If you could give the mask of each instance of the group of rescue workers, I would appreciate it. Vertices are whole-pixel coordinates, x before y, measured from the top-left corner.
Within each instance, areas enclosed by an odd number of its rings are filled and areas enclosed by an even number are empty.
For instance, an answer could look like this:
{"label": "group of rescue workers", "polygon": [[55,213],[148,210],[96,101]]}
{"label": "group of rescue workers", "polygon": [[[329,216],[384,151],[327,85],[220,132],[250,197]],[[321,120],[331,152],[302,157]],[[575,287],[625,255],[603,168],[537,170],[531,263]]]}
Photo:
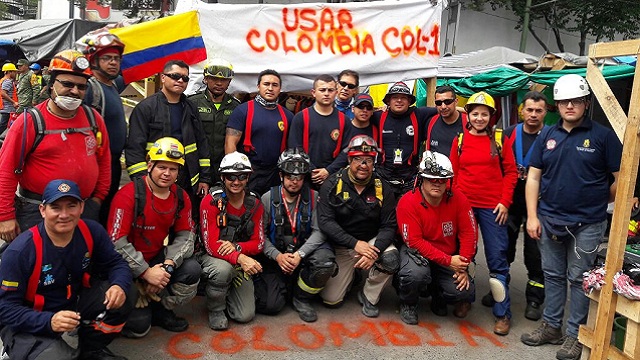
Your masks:
{"label": "group of rescue workers", "polygon": [[[509,269],[521,227],[525,223],[524,259],[528,271],[526,319],[543,321],[538,329],[520,338],[526,345],[561,344],[557,359],[578,359],[583,347],[577,340],[577,328],[587,320],[588,300],[580,290],[582,272],[590,268],[606,227],[606,205],[614,192],[622,146],[612,131],[588,118],[589,84],[579,75],[564,75],[554,85],[554,101],[562,119],[555,125],[545,127],[544,118],[551,105],[543,94],[531,91],[522,98],[521,122],[502,131],[491,126],[497,104],[487,92],[474,93],[461,109],[454,88],[442,85],[434,94],[436,107],[414,107],[415,97],[403,81],[392,85],[383,99],[386,109],[375,111],[372,97],[359,91],[359,74],[351,70],[315,77],[311,91],[314,104],[294,114],[279,103],[283,80],[274,69],[258,74],[256,98],[242,104],[226,91],[234,75],[231,63],[214,58],[204,68],[204,91],[185,97],[190,67],[180,59],[167,62],[159,76],[163,88],[135,106],[127,124],[119,96],[125,85],[119,74],[125,44],[111,33],[93,32],[78,40],[77,49],[59,52],[50,62],[45,101],[25,105],[19,100],[22,82],[15,87],[15,66],[5,63],[2,87],[3,113],[17,114],[0,149],[0,238],[8,243],[0,264],[0,337],[10,359],[125,359],[105,348],[119,334],[135,338],[146,336],[153,324],[177,333],[188,329],[188,321],[173,312],[204,290],[210,329],[226,330],[230,319],[240,323],[251,322],[256,313],[277,314],[290,302],[305,323],[318,320],[313,301],[319,296],[326,307],[340,307],[353,289],[366,317],[379,316],[378,301],[390,282],[399,296],[400,317],[405,324],[418,325],[419,297],[431,296],[430,309],[437,316],[447,316],[449,304],[457,318],[466,317],[475,299],[474,270],[479,226],[483,239],[491,292],[482,297],[482,304],[493,308],[495,334],[508,335],[510,327]],[[78,329],[79,348],[71,348],[60,335]],[[569,281],[571,296],[566,332],[561,331]],[[131,181],[120,188],[122,150]]]}

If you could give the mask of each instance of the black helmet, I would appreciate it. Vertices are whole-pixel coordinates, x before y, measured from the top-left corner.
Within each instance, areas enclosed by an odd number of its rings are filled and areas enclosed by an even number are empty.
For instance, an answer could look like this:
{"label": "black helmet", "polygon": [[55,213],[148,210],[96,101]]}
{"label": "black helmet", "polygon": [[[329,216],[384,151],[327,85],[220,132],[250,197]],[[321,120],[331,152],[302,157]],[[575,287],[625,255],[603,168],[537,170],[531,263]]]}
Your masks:
{"label": "black helmet", "polygon": [[306,175],[310,170],[310,159],[308,155],[302,150],[298,148],[290,148],[283,151],[278,160],[277,166],[280,171],[287,174],[295,174],[293,175],[301,174]]}

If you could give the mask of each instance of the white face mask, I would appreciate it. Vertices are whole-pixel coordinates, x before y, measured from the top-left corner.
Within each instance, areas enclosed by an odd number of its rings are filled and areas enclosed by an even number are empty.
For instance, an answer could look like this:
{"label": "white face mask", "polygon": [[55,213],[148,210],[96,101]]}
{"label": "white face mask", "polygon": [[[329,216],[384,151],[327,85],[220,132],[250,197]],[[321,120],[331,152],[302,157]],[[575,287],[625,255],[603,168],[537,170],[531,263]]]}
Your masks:
{"label": "white face mask", "polygon": [[59,96],[54,87],[54,91],[56,95],[56,96],[53,100],[56,105],[62,109],[68,111],[73,111],[77,109],[82,103],[82,99],[66,96]]}

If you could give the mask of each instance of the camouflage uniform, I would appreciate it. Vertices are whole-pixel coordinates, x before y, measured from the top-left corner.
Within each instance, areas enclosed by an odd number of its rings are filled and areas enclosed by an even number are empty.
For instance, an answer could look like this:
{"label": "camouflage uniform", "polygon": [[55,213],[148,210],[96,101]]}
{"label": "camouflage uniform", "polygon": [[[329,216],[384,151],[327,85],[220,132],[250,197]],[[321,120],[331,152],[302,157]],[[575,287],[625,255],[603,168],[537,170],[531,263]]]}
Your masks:
{"label": "camouflage uniform", "polygon": [[17,93],[19,105],[18,109],[16,111],[19,113],[23,112],[25,108],[33,107],[33,94],[34,94],[31,82],[32,74],[34,73],[30,70],[23,74],[18,74],[17,87]]}

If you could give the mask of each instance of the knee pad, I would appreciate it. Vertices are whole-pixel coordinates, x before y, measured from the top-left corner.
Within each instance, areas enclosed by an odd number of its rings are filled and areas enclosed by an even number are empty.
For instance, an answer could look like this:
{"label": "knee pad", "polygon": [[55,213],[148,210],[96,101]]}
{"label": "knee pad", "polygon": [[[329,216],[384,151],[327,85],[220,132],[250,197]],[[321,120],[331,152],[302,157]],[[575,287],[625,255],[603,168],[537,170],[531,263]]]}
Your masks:
{"label": "knee pad", "polygon": [[326,284],[329,279],[337,273],[337,264],[334,262],[326,262],[322,264],[311,264],[303,268],[298,279],[298,286],[306,292],[314,294],[318,293]]}
{"label": "knee pad", "polygon": [[507,279],[504,275],[498,274],[494,274],[490,274],[489,284],[491,293],[495,302],[500,303],[506,300],[507,292],[506,283],[507,285]]}
{"label": "knee pad", "polygon": [[399,252],[396,248],[392,250],[384,251],[379,257],[377,261],[373,264],[379,271],[390,275],[394,274],[399,270],[400,264],[400,257]]}

